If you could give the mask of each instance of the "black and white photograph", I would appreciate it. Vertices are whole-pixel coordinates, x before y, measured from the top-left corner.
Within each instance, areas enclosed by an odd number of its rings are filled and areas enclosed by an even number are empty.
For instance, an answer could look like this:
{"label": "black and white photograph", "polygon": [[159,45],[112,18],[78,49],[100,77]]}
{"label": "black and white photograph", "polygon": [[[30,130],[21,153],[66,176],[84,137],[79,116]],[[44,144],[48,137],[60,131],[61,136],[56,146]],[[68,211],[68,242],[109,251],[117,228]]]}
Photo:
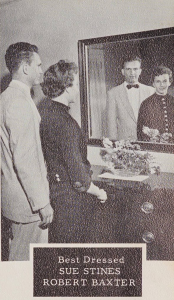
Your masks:
{"label": "black and white photograph", "polygon": [[149,300],[173,299],[174,263],[174,66],[174,22],[173,18],[174,4],[171,0],[162,1],[120,0],[0,0],[1,27],[0,34],[1,51],[0,55],[1,77],[1,92],[0,96],[1,116],[1,249],[0,287],[2,299],[29,300],[37,297],[41,299],[81,297],[126,298]]}

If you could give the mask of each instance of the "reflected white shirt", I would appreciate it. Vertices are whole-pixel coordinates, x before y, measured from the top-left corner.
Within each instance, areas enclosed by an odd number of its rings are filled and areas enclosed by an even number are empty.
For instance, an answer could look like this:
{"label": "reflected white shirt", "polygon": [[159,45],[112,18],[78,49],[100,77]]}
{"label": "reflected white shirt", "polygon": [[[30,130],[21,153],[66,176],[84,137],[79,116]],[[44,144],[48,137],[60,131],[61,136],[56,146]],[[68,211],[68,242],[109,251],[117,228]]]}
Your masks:
{"label": "reflected white shirt", "polygon": [[[124,82],[125,89],[126,89],[129,101],[134,113],[135,118],[137,121],[138,117],[138,114],[140,106],[140,92],[139,88],[134,88],[134,87],[130,89],[129,90],[126,86],[129,84],[126,82]],[[137,83],[134,83],[139,85],[141,85],[138,81]]]}

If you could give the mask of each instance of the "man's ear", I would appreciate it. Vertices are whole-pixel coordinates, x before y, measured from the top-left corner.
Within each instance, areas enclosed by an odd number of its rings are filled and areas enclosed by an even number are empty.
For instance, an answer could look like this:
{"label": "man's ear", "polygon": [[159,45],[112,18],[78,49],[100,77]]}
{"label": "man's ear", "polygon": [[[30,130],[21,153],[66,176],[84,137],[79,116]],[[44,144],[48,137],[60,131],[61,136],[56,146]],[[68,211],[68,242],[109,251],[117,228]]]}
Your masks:
{"label": "man's ear", "polygon": [[140,77],[142,70],[142,69],[140,68],[139,75]]}
{"label": "man's ear", "polygon": [[23,73],[27,75],[28,75],[28,69],[29,65],[27,63],[23,63],[22,68],[23,66]]}
{"label": "man's ear", "polygon": [[124,69],[121,70],[123,77],[124,75]]}

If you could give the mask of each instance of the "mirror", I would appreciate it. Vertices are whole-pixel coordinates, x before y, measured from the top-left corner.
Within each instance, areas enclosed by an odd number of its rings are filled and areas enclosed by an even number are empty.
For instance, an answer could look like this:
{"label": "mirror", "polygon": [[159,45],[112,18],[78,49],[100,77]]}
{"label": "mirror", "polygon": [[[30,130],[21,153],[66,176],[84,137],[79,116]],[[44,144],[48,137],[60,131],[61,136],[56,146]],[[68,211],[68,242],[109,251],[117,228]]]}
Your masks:
{"label": "mirror", "polygon": [[[174,28],[168,28],[156,30],[105,37],[82,40],[78,41],[80,80],[81,114],[81,122],[82,130],[88,140],[88,144],[95,145],[102,145],[101,141],[103,137],[108,137],[114,140],[126,138],[120,134],[118,138],[109,136],[109,123],[111,118],[108,117],[108,111],[109,91],[116,87],[123,85],[125,80],[124,71],[126,67],[125,61],[130,61],[125,57],[137,56],[141,58],[141,73],[138,80],[141,86],[151,87],[151,91],[156,92],[152,88],[152,72],[155,66],[163,65],[169,68],[172,72],[174,78],[174,66],[173,62],[174,52]],[[143,141],[133,138],[140,144],[143,149],[164,152],[174,153],[174,145],[172,140],[168,140],[165,143],[158,140]],[[124,115],[120,108],[117,107],[118,119],[118,123],[121,118],[128,119],[130,115]],[[168,90],[168,94],[174,97],[174,83],[172,82]],[[132,107],[127,110],[133,114]],[[150,96],[150,94],[144,98],[143,101]],[[134,121],[137,126],[137,117]],[[127,108],[126,102],[122,104]],[[111,108],[109,113],[113,114]],[[127,105],[130,106],[130,102]],[[140,103],[138,109],[139,109],[141,102]]]}

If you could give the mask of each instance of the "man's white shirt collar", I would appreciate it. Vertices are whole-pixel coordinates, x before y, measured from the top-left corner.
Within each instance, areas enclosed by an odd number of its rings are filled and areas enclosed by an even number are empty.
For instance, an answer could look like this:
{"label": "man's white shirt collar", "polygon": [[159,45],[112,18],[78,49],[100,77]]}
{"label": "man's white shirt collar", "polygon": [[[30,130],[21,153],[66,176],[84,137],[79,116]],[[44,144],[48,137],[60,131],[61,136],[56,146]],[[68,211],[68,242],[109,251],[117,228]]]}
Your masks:
{"label": "man's white shirt collar", "polygon": [[14,79],[10,82],[13,84],[14,82],[14,84],[19,86],[19,88],[21,88],[27,97],[28,100],[34,112],[34,114],[35,112],[37,116],[40,123],[41,118],[37,108],[31,96],[30,91],[30,87],[28,86],[24,83],[18,80],[14,80]]}
{"label": "man's white shirt collar", "polygon": [[11,83],[12,82],[13,84],[13,82],[23,89],[26,93],[30,95],[31,98],[30,89],[31,88],[24,83],[18,80],[12,79]]}

